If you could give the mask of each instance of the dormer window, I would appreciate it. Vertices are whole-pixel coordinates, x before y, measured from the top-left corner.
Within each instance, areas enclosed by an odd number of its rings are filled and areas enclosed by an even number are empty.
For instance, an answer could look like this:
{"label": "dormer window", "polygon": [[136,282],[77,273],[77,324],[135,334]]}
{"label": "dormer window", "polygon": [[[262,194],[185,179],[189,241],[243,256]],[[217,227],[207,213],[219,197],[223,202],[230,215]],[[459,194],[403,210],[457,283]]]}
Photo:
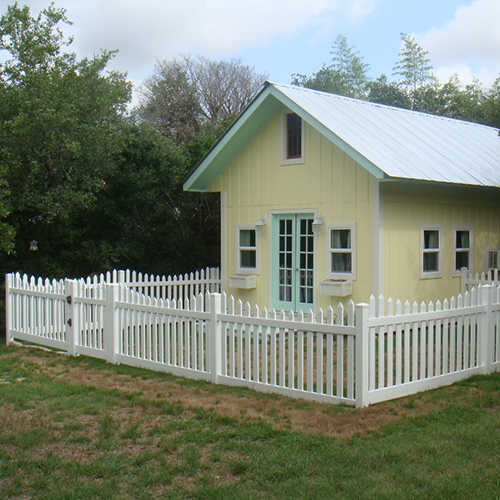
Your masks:
{"label": "dormer window", "polygon": [[288,113],[286,117],[287,123],[287,130],[286,134],[287,138],[287,159],[294,159],[301,158],[302,154],[302,122],[301,117],[294,113]]}
{"label": "dormer window", "polygon": [[294,112],[283,112],[283,145],[282,164],[304,163],[304,159],[303,155],[304,151],[304,126],[302,118]]}

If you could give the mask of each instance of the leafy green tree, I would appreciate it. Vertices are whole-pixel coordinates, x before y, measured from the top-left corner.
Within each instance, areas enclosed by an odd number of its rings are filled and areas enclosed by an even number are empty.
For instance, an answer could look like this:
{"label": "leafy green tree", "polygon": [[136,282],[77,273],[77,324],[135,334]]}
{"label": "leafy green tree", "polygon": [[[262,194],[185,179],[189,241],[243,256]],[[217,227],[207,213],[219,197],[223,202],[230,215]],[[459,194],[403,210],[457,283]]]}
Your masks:
{"label": "leafy green tree", "polygon": [[484,123],[488,125],[496,127],[500,129],[500,76],[498,76],[489,90],[486,95],[484,101],[482,105],[482,110],[484,117]]}
{"label": "leafy green tree", "polygon": [[[124,75],[116,73],[103,74],[113,52],[102,52],[91,59],[76,60],[75,54],[67,50],[72,41],[65,38],[58,25],[68,23],[64,9],[57,9],[52,5],[33,18],[27,6],[20,7],[15,2],[0,19],[0,50],[7,54],[7,60],[0,68],[0,95],[2,103],[0,110],[0,162],[5,170],[10,193],[5,207],[10,214],[7,220],[16,230],[15,259],[8,264],[31,271],[59,274],[69,265],[61,260],[60,247],[67,238],[70,224],[78,218],[79,213],[96,203],[97,195],[105,185],[103,180],[114,168],[114,156],[121,148],[121,128],[131,88]],[[30,240],[38,240],[40,251],[28,252]]]}
{"label": "leafy green tree", "polygon": [[347,38],[343,35],[339,35],[331,49],[332,62],[329,66],[323,65],[322,69],[310,77],[300,74],[296,74],[292,75],[294,85],[320,90],[350,97],[361,98],[365,97],[369,80],[367,74],[369,66],[364,59],[354,47],[347,44]]}
{"label": "leafy green tree", "polygon": [[435,100],[437,107],[435,113],[444,116],[480,123],[484,123],[485,120],[483,106],[486,96],[485,91],[481,83],[475,78],[472,83],[465,86],[460,82],[457,75],[453,75],[446,83],[439,88]]}
{"label": "leafy green tree", "polygon": [[436,79],[432,72],[433,68],[428,57],[428,51],[425,51],[415,40],[415,38],[410,35],[402,33],[401,38],[403,46],[399,55],[400,59],[393,68],[393,74],[400,77],[399,83],[405,91],[410,99],[412,110],[419,99],[417,92],[420,88],[426,85],[435,83]]}
{"label": "leafy green tree", "polygon": [[[82,245],[74,245],[78,262],[88,264],[82,271],[86,274],[115,267],[139,269],[144,272],[168,274],[191,271],[207,265],[208,261],[204,245],[211,221],[200,215],[204,207],[198,206],[196,197],[182,191],[182,182],[188,170],[191,159],[185,148],[177,146],[165,138],[149,124],[129,124],[124,128],[122,149],[116,156],[116,169],[108,173],[104,180],[105,184],[96,196],[96,203],[80,213],[78,222],[72,226],[76,231],[71,237],[76,241],[81,237]],[[219,231],[216,226],[214,233],[218,237]],[[98,233],[102,238],[93,238]],[[78,234],[76,228],[82,228]],[[201,217],[203,224],[198,224]]]}
{"label": "leafy green tree", "polygon": [[411,104],[409,98],[396,82],[389,82],[386,75],[382,74],[378,79],[368,82],[368,87],[367,100],[381,104],[404,108],[409,108]]}

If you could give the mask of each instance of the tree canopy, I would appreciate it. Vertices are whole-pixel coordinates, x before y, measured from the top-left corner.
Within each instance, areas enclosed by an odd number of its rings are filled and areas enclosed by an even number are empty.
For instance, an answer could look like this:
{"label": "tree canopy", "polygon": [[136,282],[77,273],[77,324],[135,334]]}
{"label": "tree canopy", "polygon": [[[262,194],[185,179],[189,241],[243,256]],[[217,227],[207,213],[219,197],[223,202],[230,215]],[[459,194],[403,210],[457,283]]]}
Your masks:
{"label": "tree canopy", "polygon": [[332,63],[329,65],[324,64],[321,70],[309,77],[301,74],[292,75],[293,79],[292,83],[296,85],[357,98],[364,97],[368,82],[368,78],[367,74],[369,66],[364,59],[355,48],[348,45],[346,37],[339,34],[331,50],[332,59]]}
{"label": "tree canopy", "polygon": [[142,95],[141,102],[136,112],[139,119],[154,124],[162,135],[171,139],[177,144],[188,142],[205,127],[217,128],[221,124],[228,123],[243,110],[260,89],[267,78],[267,74],[258,74],[252,67],[243,65],[240,59],[221,60],[217,61],[201,56],[182,56],[169,61],[161,61],[156,64],[154,74],[144,82],[141,91]]}
{"label": "tree canopy", "polygon": [[453,75],[448,82],[441,84],[433,73],[433,68],[429,54],[424,48],[420,46],[413,36],[401,33],[401,48],[398,61],[394,64],[393,75],[397,79],[391,80],[384,74],[375,79],[370,79],[367,74],[369,67],[355,47],[348,45],[346,38],[342,35],[338,36],[332,48],[332,64],[323,64],[321,69],[310,77],[299,74],[292,74],[292,84],[384,104],[436,114],[500,127],[500,106],[499,79],[487,90],[476,78],[472,83],[465,85],[460,81],[457,75]]}

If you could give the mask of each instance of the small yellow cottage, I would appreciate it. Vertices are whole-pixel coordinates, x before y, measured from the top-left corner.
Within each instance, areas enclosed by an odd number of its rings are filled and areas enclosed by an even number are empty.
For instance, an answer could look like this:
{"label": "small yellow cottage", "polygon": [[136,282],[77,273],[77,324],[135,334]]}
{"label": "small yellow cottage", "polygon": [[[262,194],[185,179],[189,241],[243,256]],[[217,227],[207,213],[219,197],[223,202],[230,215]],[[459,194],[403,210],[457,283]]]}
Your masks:
{"label": "small yellow cottage", "polygon": [[460,293],[460,268],[466,267],[475,272],[497,267],[500,261],[500,139],[495,128],[386,106],[292,86],[267,83],[263,89],[222,138],[186,179],[184,190],[221,192],[221,253],[223,289],[237,298],[271,308],[295,311],[322,308],[352,299],[356,302],[366,302],[371,294],[418,302],[442,299]]}

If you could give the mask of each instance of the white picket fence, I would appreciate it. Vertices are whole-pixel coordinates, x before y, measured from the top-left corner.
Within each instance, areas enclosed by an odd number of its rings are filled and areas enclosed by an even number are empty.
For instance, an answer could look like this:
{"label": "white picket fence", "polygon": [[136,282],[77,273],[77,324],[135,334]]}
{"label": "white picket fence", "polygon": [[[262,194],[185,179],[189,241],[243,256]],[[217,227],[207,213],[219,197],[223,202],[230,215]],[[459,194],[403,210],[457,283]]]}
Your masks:
{"label": "white picket fence", "polygon": [[121,363],[229,385],[242,385],[263,391],[334,403],[343,403],[360,407],[452,383],[476,373],[489,373],[500,368],[500,291],[497,287],[483,286],[449,301],[417,305],[371,298],[370,304],[349,304],[346,311],[341,305],[335,310],[293,314],[253,307],[211,290],[221,284],[217,274],[210,283],[205,272],[198,282],[188,276],[189,286],[199,287],[200,292],[186,299],[181,279],[176,280],[177,297],[171,299],[164,284],[151,285],[152,279],[140,281],[137,275],[119,272],[87,280],[42,281],[12,273],[6,276],[7,344],[16,339],[62,350],[71,355],[81,354],[101,358],[113,363]]}
{"label": "white picket fence", "polygon": [[491,269],[486,272],[477,273],[473,273],[465,268],[461,268],[461,293],[464,294],[468,290],[470,291],[473,287],[477,287],[480,285],[489,284],[497,286],[500,286],[500,274],[499,269]]}

